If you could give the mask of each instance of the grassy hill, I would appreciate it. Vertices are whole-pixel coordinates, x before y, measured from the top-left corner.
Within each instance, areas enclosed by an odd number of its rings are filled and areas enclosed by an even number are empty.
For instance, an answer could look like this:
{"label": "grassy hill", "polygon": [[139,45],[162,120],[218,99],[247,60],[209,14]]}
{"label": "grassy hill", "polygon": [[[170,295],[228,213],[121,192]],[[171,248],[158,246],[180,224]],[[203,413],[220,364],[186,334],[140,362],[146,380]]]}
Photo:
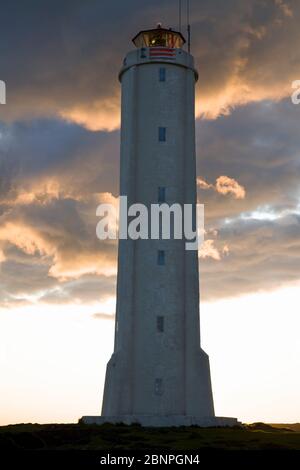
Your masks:
{"label": "grassy hill", "polygon": [[286,424],[280,424],[272,423],[271,426],[275,428],[284,429],[289,429],[296,432],[300,432],[300,423]]}
{"label": "grassy hill", "polygon": [[257,423],[239,428],[201,428],[197,427],[163,428],[143,428],[137,425],[114,425],[106,424],[99,426],[94,426],[78,424],[51,424],[47,425],[31,424],[12,425],[0,427],[0,451],[15,450],[73,450],[122,451],[135,452],[138,448],[139,452],[168,451],[233,450],[300,450],[300,424],[290,425],[283,424],[269,425]]}

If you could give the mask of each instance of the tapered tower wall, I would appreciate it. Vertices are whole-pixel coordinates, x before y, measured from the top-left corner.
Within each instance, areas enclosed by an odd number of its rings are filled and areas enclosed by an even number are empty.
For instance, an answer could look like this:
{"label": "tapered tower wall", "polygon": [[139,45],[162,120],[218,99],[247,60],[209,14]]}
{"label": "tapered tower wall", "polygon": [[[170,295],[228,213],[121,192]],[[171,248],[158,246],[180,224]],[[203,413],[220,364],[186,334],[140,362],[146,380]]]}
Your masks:
{"label": "tapered tower wall", "polygon": [[[185,240],[128,240],[119,241],[115,350],[107,368],[106,380],[102,412],[102,416],[137,416],[141,415],[214,417],[214,413],[208,357],[200,347],[198,253],[185,249]],[[120,74],[122,93],[120,194],[128,197],[128,204],[141,203],[148,207],[159,202],[159,193],[163,191],[165,204],[178,203],[182,206],[189,203],[196,204],[195,126],[194,106],[195,84],[197,73],[194,69],[193,57],[182,49],[175,49],[173,58],[154,58],[150,56],[150,48],[143,48],[130,52],[127,56]]]}

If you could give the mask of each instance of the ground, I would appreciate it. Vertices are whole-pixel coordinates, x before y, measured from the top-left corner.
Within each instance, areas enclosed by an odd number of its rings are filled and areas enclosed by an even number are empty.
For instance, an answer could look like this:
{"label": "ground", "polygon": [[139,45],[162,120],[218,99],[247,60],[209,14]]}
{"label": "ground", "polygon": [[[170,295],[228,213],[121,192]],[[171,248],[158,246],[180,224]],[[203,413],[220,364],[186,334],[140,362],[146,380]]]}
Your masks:
{"label": "ground", "polygon": [[268,425],[261,423],[257,423],[250,425],[246,425],[241,428],[201,428],[195,427],[183,428],[143,428],[137,425],[126,426],[105,424],[100,426],[76,424],[49,424],[45,425],[33,424],[20,424],[0,427],[0,451],[29,450],[83,450],[119,452],[123,451],[132,452],[138,451],[143,452],[153,452],[221,450],[300,450],[300,424],[276,424]]}

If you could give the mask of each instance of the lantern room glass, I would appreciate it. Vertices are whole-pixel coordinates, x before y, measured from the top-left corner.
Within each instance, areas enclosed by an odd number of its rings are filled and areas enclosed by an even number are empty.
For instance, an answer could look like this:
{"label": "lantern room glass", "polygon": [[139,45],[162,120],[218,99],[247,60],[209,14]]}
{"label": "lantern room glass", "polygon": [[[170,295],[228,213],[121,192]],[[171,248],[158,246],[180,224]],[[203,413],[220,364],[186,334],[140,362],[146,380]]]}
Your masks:
{"label": "lantern room glass", "polygon": [[145,31],[141,31],[133,40],[135,46],[139,48],[146,47],[159,47],[178,48],[182,48],[185,41],[181,33],[166,29],[160,28]]}

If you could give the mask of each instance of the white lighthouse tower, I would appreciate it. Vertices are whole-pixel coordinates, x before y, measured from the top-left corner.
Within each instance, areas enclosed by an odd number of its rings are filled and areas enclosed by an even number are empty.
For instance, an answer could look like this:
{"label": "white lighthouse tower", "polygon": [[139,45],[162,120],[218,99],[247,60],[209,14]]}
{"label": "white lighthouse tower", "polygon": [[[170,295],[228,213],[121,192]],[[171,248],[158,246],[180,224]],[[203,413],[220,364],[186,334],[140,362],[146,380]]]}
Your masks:
{"label": "white lighthouse tower", "polygon": [[[122,422],[130,424],[137,422],[146,426],[200,425],[204,426],[236,425],[236,418],[215,418],[208,357],[200,346],[198,252],[186,250],[185,240],[171,239],[125,239],[119,241],[117,293],[117,303],[114,352],[107,366],[102,412],[102,417],[83,417],[84,423]],[[195,86],[198,76],[192,55],[183,49],[185,40],[181,33],[159,27],[155,29],[139,32],[132,41],[137,48],[127,54],[119,76],[122,86],[121,151],[120,195],[128,197],[128,206],[140,202],[150,209],[151,204],[196,204],[195,126],[194,105]]]}

